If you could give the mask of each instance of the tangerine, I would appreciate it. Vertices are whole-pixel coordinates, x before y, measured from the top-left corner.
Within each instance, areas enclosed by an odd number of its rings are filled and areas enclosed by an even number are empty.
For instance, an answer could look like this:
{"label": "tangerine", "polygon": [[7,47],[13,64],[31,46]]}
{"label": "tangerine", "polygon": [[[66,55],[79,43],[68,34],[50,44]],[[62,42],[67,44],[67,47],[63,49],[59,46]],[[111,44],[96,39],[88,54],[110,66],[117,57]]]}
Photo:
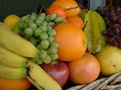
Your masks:
{"label": "tangerine", "polygon": [[56,15],[65,19],[66,18],[66,14],[63,8],[62,7],[53,5],[54,6],[50,6],[47,11],[48,14],[52,14],[55,13]]}
{"label": "tangerine", "polygon": [[3,78],[0,78],[0,90],[26,90],[30,88],[31,84],[26,78],[19,79],[15,80],[11,80]]}
{"label": "tangerine", "polygon": [[77,2],[73,0],[56,0],[51,4],[54,5],[60,6],[65,10],[67,17],[78,15],[81,9],[79,8],[81,7],[79,7]]}
{"label": "tangerine", "polygon": [[84,33],[81,29],[81,28],[78,27],[69,23],[61,23],[57,25],[53,28],[56,30],[55,41],[57,41],[59,44],[58,51],[59,59],[63,61],[70,61],[75,60],[81,57],[85,53],[86,49],[86,37]]}
{"label": "tangerine", "polygon": [[84,24],[83,19],[78,16],[72,16],[67,18],[67,22],[77,26],[81,28],[83,28]]}
{"label": "tangerine", "polygon": [[89,53],[85,53],[82,57],[76,60],[69,62],[68,61],[68,65],[70,72],[70,77],[69,77],[71,81],[75,83],[76,84],[87,84],[92,82],[97,79],[100,73],[100,65],[98,61],[95,56]]}

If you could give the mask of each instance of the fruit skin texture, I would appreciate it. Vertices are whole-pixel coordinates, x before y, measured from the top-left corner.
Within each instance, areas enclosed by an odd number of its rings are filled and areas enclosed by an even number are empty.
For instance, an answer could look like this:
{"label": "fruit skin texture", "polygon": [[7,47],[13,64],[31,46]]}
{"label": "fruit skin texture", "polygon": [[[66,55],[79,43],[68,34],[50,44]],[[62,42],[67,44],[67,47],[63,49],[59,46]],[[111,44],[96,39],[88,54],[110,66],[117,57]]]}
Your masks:
{"label": "fruit skin texture", "polygon": [[30,42],[20,36],[13,32],[8,28],[6,28],[8,27],[4,25],[6,24],[0,23],[0,45],[13,52],[19,55],[26,57],[36,58],[39,52],[39,50]]}
{"label": "fruit skin texture", "polygon": [[20,19],[21,18],[16,15],[9,15],[4,19],[4,23],[8,25],[11,30],[15,24],[20,20]]}
{"label": "fruit skin texture", "polygon": [[1,64],[12,67],[26,67],[27,65],[27,58],[23,57],[12,52],[8,50],[0,45],[0,64]]}
{"label": "fruit skin texture", "polygon": [[3,78],[0,78],[0,90],[28,90],[30,88],[31,84],[26,78],[19,79],[15,80],[11,80]]}
{"label": "fruit skin texture", "polygon": [[42,64],[41,67],[53,78],[59,83],[61,87],[65,87],[64,86],[66,83],[69,77],[69,71],[68,67],[64,62],[60,61],[56,62],[58,63],[52,64],[54,63],[46,64]]}
{"label": "fruit skin texture", "polygon": [[[56,0],[51,4],[54,5],[60,6],[65,10],[67,17],[78,15],[81,9],[80,10],[80,6],[79,8],[78,5],[76,1],[72,0]],[[75,8],[76,7],[78,8]],[[72,8],[73,8],[73,9],[72,10]]]}
{"label": "fruit skin texture", "polygon": [[50,6],[47,11],[48,14],[53,14],[54,13],[58,16],[63,18],[66,19],[66,14],[63,8],[59,6],[53,5],[54,6]]}
{"label": "fruit skin texture", "polygon": [[68,66],[70,71],[70,80],[76,84],[87,84],[92,82],[97,79],[100,73],[100,66],[98,60],[97,61],[96,57],[89,53],[85,53],[81,58],[70,62],[68,62]]}
{"label": "fruit skin texture", "polygon": [[15,79],[13,80],[18,79],[20,79],[26,77],[26,72],[27,72],[25,68],[15,68],[4,65],[0,64],[0,77],[2,77],[8,79]]}
{"label": "fruit skin texture", "polygon": [[73,17],[68,17],[67,20],[67,22],[79,27],[82,29],[84,25],[84,23],[82,19],[78,16],[71,16]]}
{"label": "fruit skin texture", "polygon": [[106,45],[108,46],[104,46],[106,47],[100,52],[96,54],[96,56],[100,64],[101,68],[101,73],[104,75],[112,75],[113,74],[121,71],[121,50],[119,48],[112,46]]}
{"label": "fruit skin texture", "polygon": [[86,50],[86,38],[84,33],[80,28],[69,23],[63,23],[56,25],[54,28],[55,31],[56,29],[55,41],[59,43],[58,51],[59,59],[59,60],[66,61],[70,61],[75,60],[83,56]]}
{"label": "fruit skin texture", "polygon": [[30,68],[28,72],[29,76],[30,79],[33,80],[34,83],[32,84],[35,85],[38,89],[39,90],[43,90],[39,88],[43,88],[45,90],[62,90],[61,86],[52,78],[50,77],[52,76],[50,76],[37,64],[30,60],[29,59],[28,66],[30,66]]}

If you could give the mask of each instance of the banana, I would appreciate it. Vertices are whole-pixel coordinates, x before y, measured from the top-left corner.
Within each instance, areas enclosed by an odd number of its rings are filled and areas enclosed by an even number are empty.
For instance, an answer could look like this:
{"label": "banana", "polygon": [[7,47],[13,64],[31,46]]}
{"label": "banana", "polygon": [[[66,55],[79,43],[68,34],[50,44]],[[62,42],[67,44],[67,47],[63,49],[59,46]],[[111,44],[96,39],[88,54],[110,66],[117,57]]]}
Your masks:
{"label": "banana", "polygon": [[0,24],[0,45],[1,45],[6,48],[15,53],[22,56],[32,58],[36,58],[38,56],[39,52],[39,50],[30,42],[20,36],[13,32],[8,28],[7,29],[7,25],[5,29],[5,24],[1,23]]}
{"label": "banana", "polygon": [[15,68],[7,66],[0,64],[0,77],[8,79],[20,79],[26,77],[26,73],[28,71],[24,68]]}
{"label": "banana", "polygon": [[28,78],[29,77],[28,81],[29,80],[40,90],[62,90],[61,86],[52,78],[38,65],[32,61],[29,60],[28,64],[29,68],[28,74],[29,74]]}
{"label": "banana", "polygon": [[23,57],[12,52],[8,50],[0,45],[0,64],[3,64],[7,66],[14,67],[26,67],[27,65],[27,60],[28,62],[27,58]]}

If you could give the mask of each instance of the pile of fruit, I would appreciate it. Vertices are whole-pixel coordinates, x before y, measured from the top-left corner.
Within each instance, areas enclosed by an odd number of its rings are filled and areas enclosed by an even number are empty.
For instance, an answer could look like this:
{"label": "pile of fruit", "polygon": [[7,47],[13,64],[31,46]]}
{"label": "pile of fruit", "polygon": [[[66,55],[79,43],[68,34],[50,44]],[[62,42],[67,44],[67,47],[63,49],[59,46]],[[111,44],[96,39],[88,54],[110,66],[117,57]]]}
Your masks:
{"label": "pile of fruit", "polygon": [[[121,12],[121,6],[113,7],[106,6],[97,8],[97,10],[91,10],[83,9],[79,6],[77,2],[73,0],[55,0],[44,12],[36,13],[31,13],[22,17],[15,15],[8,15],[4,20],[4,22],[0,22],[0,90],[60,90],[96,90],[105,89],[107,84],[112,80],[116,77],[119,79],[121,68],[121,15],[120,10]],[[100,79],[100,77],[105,77],[107,76],[111,77],[108,79],[104,78]],[[70,87],[70,81],[75,87]],[[96,87],[102,82],[104,82],[98,87]],[[111,83],[115,83],[118,81],[114,81]],[[104,80],[109,80],[105,81]]]}

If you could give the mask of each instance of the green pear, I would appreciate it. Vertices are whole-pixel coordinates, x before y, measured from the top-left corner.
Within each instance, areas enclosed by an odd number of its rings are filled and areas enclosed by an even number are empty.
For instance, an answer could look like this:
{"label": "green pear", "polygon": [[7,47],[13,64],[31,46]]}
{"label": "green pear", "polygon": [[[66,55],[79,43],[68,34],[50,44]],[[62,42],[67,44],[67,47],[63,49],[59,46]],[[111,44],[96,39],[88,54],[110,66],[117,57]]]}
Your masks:
{"label": "green pear", "polygon": [[99,61],[101,68],[101,73],[104,75],[112,75],[113,74],[121,71],[121,49],[120,49],[116,47],[107,45],[108,46],[104,46],[106,47],[98,53],[96,53],[96,56]]}

